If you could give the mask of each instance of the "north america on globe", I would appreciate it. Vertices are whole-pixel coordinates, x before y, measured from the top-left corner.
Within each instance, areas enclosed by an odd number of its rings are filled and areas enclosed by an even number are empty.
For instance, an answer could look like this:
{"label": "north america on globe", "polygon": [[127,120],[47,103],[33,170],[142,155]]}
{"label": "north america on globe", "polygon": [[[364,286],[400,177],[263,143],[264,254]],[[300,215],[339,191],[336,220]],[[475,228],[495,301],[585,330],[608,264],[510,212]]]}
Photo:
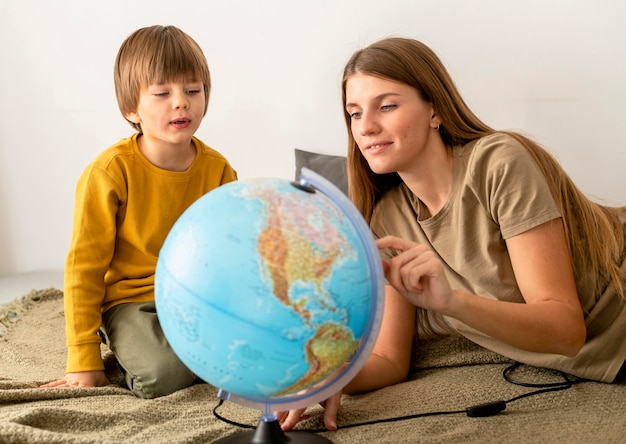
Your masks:
{"label": "north america on globe", "polygon": [[[259,189],[250,193],[249,197],[261,199],[265,204],[266,226],[260,230],[258,241],[258,251],[271,281],[274,295],[281,303],[290,307],[303,318],[304,322],[315,328],[315,335],[306,342],[306,359],[310,367],[309,371],[293,385],[285,388],[282,392],[291,393],[309,387],[325,377],[340,366],[358,346],[358,342],[344,324],[330,321],[315,323],[313,298],[327,310],[336,310],[334,303],[324,290],[323,285],[343,255],[356,255],[347,240],[336,227],[325,218],[312,218],[309,207],[301,205],[297,195],[282,195]],[[299,281],[314,283],[317,291],[315,293],[298,295],[294,298],[290,297],[290,289]],[[328,211],[335,211],[330,206]]]}

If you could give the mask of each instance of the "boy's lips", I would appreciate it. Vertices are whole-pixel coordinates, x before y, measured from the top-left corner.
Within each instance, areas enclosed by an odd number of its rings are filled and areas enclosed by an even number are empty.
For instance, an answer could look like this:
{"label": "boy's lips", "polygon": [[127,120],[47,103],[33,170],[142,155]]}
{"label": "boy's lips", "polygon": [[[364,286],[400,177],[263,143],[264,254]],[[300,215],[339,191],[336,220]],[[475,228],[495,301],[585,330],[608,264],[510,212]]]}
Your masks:
{"label": "boy's lips", "polygon": [[180,119],[175,119],[171,121],[170,120],[170,125],[180,129],[182,128],[186,128],[191,122],[189,119],[185,118],[178,118]]}

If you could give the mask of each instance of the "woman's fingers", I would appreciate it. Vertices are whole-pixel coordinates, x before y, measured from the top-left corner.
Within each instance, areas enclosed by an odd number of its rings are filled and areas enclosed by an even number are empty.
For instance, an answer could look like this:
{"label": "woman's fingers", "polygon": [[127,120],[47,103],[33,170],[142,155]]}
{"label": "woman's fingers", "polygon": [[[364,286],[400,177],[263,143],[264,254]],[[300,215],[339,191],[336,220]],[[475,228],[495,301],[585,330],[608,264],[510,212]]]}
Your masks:
{"label": "woman's fingers", "polygon": [[297,423],[308,418],[308,415],[303,415],[305,408],[301,409],[291,410],[285,416],[283,411],[281,416],[284,420],[280,421],[282,430],[285,431],[291,430]]}
{"label": "woman's fingers", "polygon": [[326,400],[324,405],[325,409],[324,416],[324,423],[327,429],[333,431],[337,430],[336,420],[341,401],[341,393],[339,393]]}
{"label": "woman's fingers", "polygon": [[392,236],[387,236],[376,241],[379,249],[389,248],[399,253],[390,260],[385,262],[384,267],[385,275],[389,282],[399,291],[404,294],[410,291],[422,291],[421,281],[423,264],[432,256],[428,254],[430,250],[425,246],[399,238]]}
{"label": "woman's fingers", "polygon": [[427,246],[392,236],[386,236],[376,241],[379,249],[389,248],[398,253],[384,263],[385,278],[399,293],[413,304],[426,309],[441,310],[446,308],[452,297],[450,286],[446,278],[443,264],[441,260],[433,250]]}
{"label": "woman's fingers", "polygon": [[[327,429],[333,431],[337,429],[336,420],[341,401],[342,395],[340,392],[319,403],[325,408],[324,415],[324,422]],[[275,414],[280,424],[283,431],[291,430],[298,422],[308,419],[309,415],[304,415],[305,408],[284,412],[276,412]]]}

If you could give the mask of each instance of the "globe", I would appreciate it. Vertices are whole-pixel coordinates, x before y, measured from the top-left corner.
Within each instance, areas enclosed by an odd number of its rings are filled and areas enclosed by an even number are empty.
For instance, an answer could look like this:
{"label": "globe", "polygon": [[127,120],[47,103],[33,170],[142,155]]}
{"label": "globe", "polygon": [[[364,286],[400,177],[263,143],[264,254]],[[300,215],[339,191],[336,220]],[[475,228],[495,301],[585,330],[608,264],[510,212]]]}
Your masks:
{"label": "globe", "polygon": [[319,402],[340,390],[361,368],[375,341],[382,316],[382,267],[375,243],[366,223],[345,195],[324,178],[304,168],[299,183],[271,177],[236,181],[219,187],[200,198],[185,211],[173,226],[162,247],[157,263],[155,279],[155,299],[159,321],[170,345],[187,367],[205,381],[219,388],[219,397],[263,410],[271,416],[270,410],[286,410]]}

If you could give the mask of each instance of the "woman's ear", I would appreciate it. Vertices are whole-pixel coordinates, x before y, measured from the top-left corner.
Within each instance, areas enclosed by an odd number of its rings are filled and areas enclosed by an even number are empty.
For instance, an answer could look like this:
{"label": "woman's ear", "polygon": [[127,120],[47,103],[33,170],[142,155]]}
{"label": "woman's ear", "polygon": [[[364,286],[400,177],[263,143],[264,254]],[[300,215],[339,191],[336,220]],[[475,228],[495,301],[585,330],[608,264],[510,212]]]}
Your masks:
{"label": "woman's ear", "polygon": [[441,124],[441,120],[438,115],[436,111],[433,109],[432,108],[432,113],[430,123],[431,128],[438,129],[440,124]]}

